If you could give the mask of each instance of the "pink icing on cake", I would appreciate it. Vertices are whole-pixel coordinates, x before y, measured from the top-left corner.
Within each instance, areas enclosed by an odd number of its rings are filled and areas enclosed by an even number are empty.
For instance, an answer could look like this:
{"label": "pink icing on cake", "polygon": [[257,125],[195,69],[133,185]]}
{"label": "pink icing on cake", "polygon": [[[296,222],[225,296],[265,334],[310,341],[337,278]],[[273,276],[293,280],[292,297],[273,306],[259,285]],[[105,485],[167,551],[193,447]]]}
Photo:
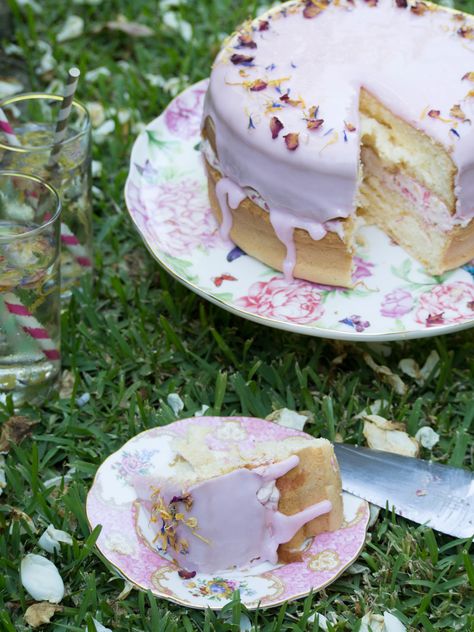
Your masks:
{"label": "pink icing on cake", "polygon": [[[239,33],[229,39],[215,62],[206,99],[204,117],[210,116],[215,126],[220,171],[226,178],[226,184],[221,185],[220,201],[226,192],[240,191],[235,203],[249,186],[257,192],[264,201],[276,233],[287,249],[285,271],[290,274],[294,263],[293,231],[295,227],[306,229],[315,240],[325,237],[329,222],[352,215],[356,209],[359,174],[360,131],[359,96],[362,86],[397,116],[428,135],[448,150],[457,169],[455,187],[457,198],[455,222],[474,218],[474,127],[470,121],[474,116],[474,21],[420,2],[407,6],[404,1],[380,0],[373,2],[342,0],[333,3],[289,2],[263,16],[265,29],[260,18],[252,24],[250,40],[246,42]],[[460,106],[464,119],[452,115],[453,106]],[[226,216],[226,234],[231,229],[231,213]],[[312,19],[306,19],[313,12],[318,14]]]}

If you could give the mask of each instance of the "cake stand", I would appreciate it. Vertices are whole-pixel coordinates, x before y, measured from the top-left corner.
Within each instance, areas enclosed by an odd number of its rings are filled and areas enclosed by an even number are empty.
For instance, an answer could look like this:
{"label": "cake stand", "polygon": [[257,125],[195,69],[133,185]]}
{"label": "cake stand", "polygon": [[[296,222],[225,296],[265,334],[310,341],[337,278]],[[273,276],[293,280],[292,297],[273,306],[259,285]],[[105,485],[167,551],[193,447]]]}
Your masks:
{"label": "cake stand", "polygon": [[222,239],[208,201],[206,178],[200,150],[200,126],[207,79],[190,87],[174,99],[160,116],[151,122],[137,139],[132,150],[130,168],[125,188],[126,203],[133,222],[153,257],[176,279],[205,299],[230,312],[258,323],[296,333],[335,339],[359,341],[384,341],[426,337],[458,331],[474,326],[474,263],[438,276],[429,276],[419,263],[375,227],[363,227],[354,260],[353,289],[325,286],[299,280],[286,281],[281,273],[248,256],[231,242]]}

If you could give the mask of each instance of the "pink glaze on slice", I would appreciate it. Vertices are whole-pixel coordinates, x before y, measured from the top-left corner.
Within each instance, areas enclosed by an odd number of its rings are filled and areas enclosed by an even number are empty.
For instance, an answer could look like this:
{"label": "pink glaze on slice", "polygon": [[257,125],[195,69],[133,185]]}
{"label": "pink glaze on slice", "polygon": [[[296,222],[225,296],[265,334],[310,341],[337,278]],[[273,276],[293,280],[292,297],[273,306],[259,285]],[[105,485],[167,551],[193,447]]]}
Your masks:
{"label": "pink glaze on slice", "polygon": [[[282,462],[253,469],[240,468],[229,473],[191,486],[187,491],[192,499],[192,506],[187,510],[179,504],[186,518],[196,518],[197,524],[194,535],[186,525],[181,523],[176,532],[178,542],[185,540],[188,544],[188,553],[167,550],[179,565],[189,571],[212,573],[234,567],[242,567],[266,561],[276,564],[278,560],[277,549],[279,544],[289,541],[304,524],[332,509],[331,501],[323,501],[290,516],[284,515],[276,509],[271,501],[264,503],[258,499],[259,491],[279,478],[298,465],[300,459],[294,455]],[[145,510],[150,514],[152,509],[151,486],[160,488],[161,495],[168,504],[173,497],[182,495],[184,490],[175,488],[172,480],[154,481],[144,478],[136,478],[135,488]],[[157,531],[163,526],[159,519],[155,523]]]}

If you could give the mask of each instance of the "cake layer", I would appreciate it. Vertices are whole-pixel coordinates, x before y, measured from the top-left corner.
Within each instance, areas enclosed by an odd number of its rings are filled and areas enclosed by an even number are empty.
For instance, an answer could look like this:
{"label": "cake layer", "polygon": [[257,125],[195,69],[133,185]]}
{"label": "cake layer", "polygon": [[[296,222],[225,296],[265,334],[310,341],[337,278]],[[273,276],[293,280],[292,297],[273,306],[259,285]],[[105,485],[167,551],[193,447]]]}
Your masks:
{"label": "cake layer", "polygon": [[301,556],[301,544],[307,538],[322,532],[339,528],[342,521],[342,505],[340,477],[332,446],[325,439],[315,439],[303,434],[278,441],[252,441],[250,446],[230,441],[229,449],[223,452],[212,445],[212,429],[202,426],[193,428],[185,437],[173,439],[170,444],[173,457],[170,469],[159,478],[136,477],[134,484],[137,494],[155,532],[155,542],[159,551],[172,558],[185,570],[212,573],[234,567],[241,567],[268,561],[273,562]]}
{"label": "cake layer", "polygon": [[[285,271],[285,261],[294,277],[322,284],[346,287],[352,286],[351,271],[355,222],[352,217],[343,221],[343,240],[336,232],[327,232],[324,237],[315,241],[306,230],[298,228],[293,230],[289,241],[290,253],[284,242],[278,237],[270,220],[270,214],[246,197],[234,208],[228,205],[228,211],[231,215],[229,237],[248,254],[279,271]],[[219,224],[223,223],[221,205],[216,194],[216,185],[223,177],[206,162],[209,197],[212,210]]]}
{"label": "cake layer", "polygon": [[361,210],[366,220],[377,225],[409,253],[423,264],[427,271],[433,274],[441,274],[466,262],[474,251],[474,220],[469,221],[466,225],[456,225],[448,207],[435,195],[402,171],[393,169],[392,165],[387,166],[370,148],[363,148],[362,157],[364,164],[364,178],[360,191]]}

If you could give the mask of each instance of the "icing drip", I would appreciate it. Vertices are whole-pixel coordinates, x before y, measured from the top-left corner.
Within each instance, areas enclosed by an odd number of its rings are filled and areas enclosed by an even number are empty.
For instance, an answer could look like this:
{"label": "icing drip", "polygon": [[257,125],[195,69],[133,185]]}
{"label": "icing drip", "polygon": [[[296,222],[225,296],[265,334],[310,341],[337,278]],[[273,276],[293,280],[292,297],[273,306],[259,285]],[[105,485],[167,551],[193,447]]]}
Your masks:
{"label": "icing drip", "polygon": [[296,248],[293,234],[295,228],[300,228],[306,230],[315,241],[323,239],[327,233],[326,227],[321,223],[300,218],[296,218],[287,210],[283,210],[271,208],[269,213],[270,217],[270,221],[279,240],[283,243],[286,248],[286,255],[283,264],[283,272],[286,280],[292,280],[294,268],[296,263]]}
{"label": "icing drip", "polygon": [[[173,546],[167,549],[180,566],[190,571],[212,573],[234,567],[242,567],[266,561],[273,563],[278,561],[277,546],[290,540],[303,525],[317,517],[332,510],[332,505],[328,500],[317,503],[293,515],[285,515],[278,511],[269,496],[265,504],[261,499],[279,478],[298,465],[299,457],[294,455],[282,462],[253,469],[240,468],[228,473],[190,486],[184,497],[188,499],[188,510],[181,500],[183,490],[176,488],[171,479],[159,483],[161,497],[169,507],[179,497],[179,520],[175,520],[173,535]],[[150,489],[150,480],[142,478],[136,480],[135,487],[144,508],[153,519],[152,506],[157,494]],[[166,524],[159,519],[154,521],[158,534]],[[166,507],[160,509],[166,518]]]}
{"label": "icing drip", "polygon": [[230,233],[232,226],[232,214],[230,209],[236,209],[247,196],[244,190],[238,185],[230,179],[225,177],[220,179],[216,186],[216,193],[222,215],[222,221],[220,229],[220,232],[223,239],[229,239]]}

